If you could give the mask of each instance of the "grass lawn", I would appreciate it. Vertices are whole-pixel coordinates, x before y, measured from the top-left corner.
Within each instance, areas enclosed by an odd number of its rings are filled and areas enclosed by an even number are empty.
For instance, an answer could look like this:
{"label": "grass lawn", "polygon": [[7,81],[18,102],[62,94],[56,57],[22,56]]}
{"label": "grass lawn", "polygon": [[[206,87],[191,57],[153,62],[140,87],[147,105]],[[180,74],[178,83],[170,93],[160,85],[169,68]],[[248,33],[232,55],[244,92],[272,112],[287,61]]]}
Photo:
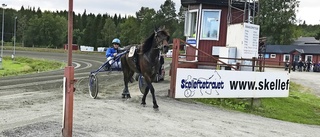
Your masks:
{"label": "grass lawn", "polygon": [[290,85],[289,97],[285,98],[260,98],[260,106],[251,106],[251,99],[194,99],[195,101],[234,110],[258,115],[275,119],[292,122],[299,123],[316,125],[320,125],[320,98],[310,93],[309,89],[306,88],[298,84],[291,82]]}
{"label": "grass lawn", "polygon": [[54,70],[62,68],[62,67],[66,65],[64,63],[52,61],[35,59],[20,57],[16,57],[14,61],[9,57],[4,57],[2,61],[2,69],[0,69],[0,77],[17,75],[24,74],[39,72],[51,70]]}

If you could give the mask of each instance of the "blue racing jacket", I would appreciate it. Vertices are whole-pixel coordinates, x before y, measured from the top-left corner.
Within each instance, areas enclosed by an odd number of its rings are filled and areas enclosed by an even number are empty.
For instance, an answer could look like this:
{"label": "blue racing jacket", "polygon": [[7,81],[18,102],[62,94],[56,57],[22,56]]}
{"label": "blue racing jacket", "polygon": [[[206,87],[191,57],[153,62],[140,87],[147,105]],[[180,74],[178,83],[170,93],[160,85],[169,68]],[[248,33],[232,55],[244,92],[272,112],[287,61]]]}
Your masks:
{"label": "blue racing jacket", "polygon": [[[118,50],[114,48],[108,48],[106,52],[106,58],[110,57],[114,57],[113,56],[114,53],[118,53]],[[119,61],[118,59],[117,61]]]}

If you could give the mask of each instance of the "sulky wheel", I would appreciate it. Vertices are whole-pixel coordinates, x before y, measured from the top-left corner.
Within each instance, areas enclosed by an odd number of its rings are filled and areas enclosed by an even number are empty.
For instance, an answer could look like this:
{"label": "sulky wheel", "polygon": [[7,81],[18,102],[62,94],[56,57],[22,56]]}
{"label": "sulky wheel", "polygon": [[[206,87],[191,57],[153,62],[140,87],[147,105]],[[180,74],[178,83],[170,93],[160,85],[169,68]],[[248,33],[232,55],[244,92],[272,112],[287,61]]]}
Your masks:
{"label": "sulky wheel", "polygon": [[143,94],[144,94],[147,87],[147,83],[145,81],[144,77],[140,74],[138,78],[140,92]]}
{"label": "sulky wheel", "polygon": [[89,77],[89,83],[88,85],[90,98],[91,96],[94,100],[97,96],[98,94],[98,79],[96,75],[95,74],[91,74]]}

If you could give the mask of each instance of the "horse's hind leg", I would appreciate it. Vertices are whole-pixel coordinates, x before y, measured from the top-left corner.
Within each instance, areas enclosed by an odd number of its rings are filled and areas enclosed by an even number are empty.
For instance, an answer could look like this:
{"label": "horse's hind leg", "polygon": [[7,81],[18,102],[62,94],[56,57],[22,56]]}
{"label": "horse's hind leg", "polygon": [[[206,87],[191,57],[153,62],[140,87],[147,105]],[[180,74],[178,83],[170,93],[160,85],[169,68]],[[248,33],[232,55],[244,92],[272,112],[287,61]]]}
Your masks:
{"label": "horse's hind leg", "polygon": [[124,86],[125,86],[123,90],[122,97],[123,98],[131,98],[131,97],[128,87],[129,80],[132,78],[132,74],[129,74],[132,72],[128,71],[126,72],[128,73],[124,73]]}
{"label": "horse's hind leg", "polygon": [[121,62],[123,74],[124,86],[123,92],[122,94],[122,98],[131,98],[128,87],[128,83],[133,74],[133,73],[130,69],[125,58],[121,58]]}
{"label": "horse's hind leg", "polygon": [[128,82],[131,80],[134,73],[133,71],[128,70],[128,74],[127,72],[125,77],[124,75],[125,88],[123,89],[122,98],[131,98],[131,97],[128,87]]}
{"label": "horse's hind leg", "polygon": [[128,82],[125,83],[125,88],[123,89],[122,98],[131,98],[128,88]]}

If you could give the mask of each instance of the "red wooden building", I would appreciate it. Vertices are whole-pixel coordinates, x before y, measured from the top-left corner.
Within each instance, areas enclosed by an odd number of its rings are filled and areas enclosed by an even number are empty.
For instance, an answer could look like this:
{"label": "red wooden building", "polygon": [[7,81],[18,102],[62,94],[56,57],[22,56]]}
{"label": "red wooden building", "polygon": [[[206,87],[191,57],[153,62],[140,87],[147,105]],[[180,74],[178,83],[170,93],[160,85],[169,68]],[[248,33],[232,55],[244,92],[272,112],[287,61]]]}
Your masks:
{"label": "red wooden building", "polygon": [[[186,61],[182,62],[178,61],[178,50],[173,50],[172,69],[170,72],[171,76],[171,80],[169,94],[170,98],[175,96],[175,87],[177,68],[193,68],[208,67],[207,64],[211,68],[216,67],[213,65],[219,66],[221,62],[227,71],[227,69],[239,70],[239,68],[235,66],[244,62],[236,62],[235,58],[248,57],[246,58],[258,57],[259,33],[259,26],[252,24],[254,21],[252,17],[256,12],[257,3],[251,3],[244,0],[181,0],[182,6],[186,7],[187,11],[185,15],[184,35],[186,36],[187,47],[186,45]],[[176,45],[180,45],[180,40],[176,39],[174,41],[174,49],[178,49]],[[232,58],[225,61],[221,61],[221,57]],[[249,47],[250,48],[254,48],[254,50],[243,50]],[[243,44],[249,41],[251,42],[248,44]],[[250,35],[246,34],[250,30]],[[233,57],[229,57],[229,55],[233,55]],[[231,63],[228,61],[235,61]],[[245,53],[251,53],[249,54],[243,54]],[[217,49],[222,51],[217,51]]]}
{"label": "red wooden building", "polygon": [[[181,5],[187,8],[187,13],[185,19],[185,36],[187,37],[186,41],[196,47],[200,50],[205,51],[211,55],[212,55],[212,50],[214,46],[227,47],[227,39],[228,25],[240,23],[247,22],[250,15],[254,15],[256,10],[255,5],[257,3],[250,3],[243,0],[185,0],[181,0]],[[210,58],[204,56],[203,53],[197,53],[197,51],[190,47],[186,47],[186,54],[191,55],[200,56],[198,57],[187,56],[186,60],[190,61],[194,60],[200,62],[206,62],[210,61]],[[251,10],[247,10],[249,6]]]}

